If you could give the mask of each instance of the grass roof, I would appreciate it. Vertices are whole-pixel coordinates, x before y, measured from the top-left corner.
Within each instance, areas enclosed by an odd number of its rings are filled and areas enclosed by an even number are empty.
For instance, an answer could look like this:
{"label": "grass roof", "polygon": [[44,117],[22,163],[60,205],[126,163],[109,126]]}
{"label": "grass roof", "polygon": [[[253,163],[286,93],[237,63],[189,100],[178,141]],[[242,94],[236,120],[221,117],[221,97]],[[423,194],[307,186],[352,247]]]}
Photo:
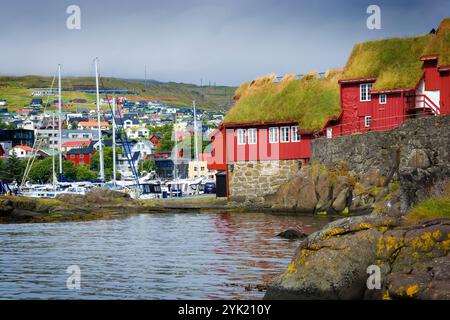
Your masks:
{"label": "grass roof", "polygon": [[343,79],[368,78],[378,78],[374,85],[374,89],[381,90],[414,87],[420,79],[422,75],[422,62],[419,58],[423,55],[424,49],[432,37],[432,35],[426,35],[407,38],[393,38],[389,39],[365,42],[355,45],[348,61],[344,69]]}
{"label": "grass roof", "polygon": [[439,59],[438,60],[439,66],[450,66],[450,18],[445,18],[441,23],[436,33],[432,38],[426,47],[424,51],[424,55],[438,55]]}
{"label": "grass roof", "polygon": [[421,57],[427,55],[439,55],[439,66],[446,66],[450,65],[450,18],[446,18],[441,23],[435,35],[431,34],[405,38],[394,38],[360,43],[355,45],[348,61],[344,69],[343,80],[361,78],[378,78],[374,85],[374,90],[384,90],[415,87],[423,74]]}
{"label": "grass roof", "polygon": [[245,84],[238,89],[236,93],[240,98],[227,114],[223,123],[252,123],[257,122],[261,123],[285,121],[297,121],[302,129],[311,130],[321,128],[329,117],[336,116],[340,113],[338,80],[341,75],[341,71],[334,70],[326,74],[324,78],[318,78],[314,73],[303,76],[301,79],[295,79],[295,75],[289,75],[285,77],[278,83],[274,83],[275,75],[259,78],[249,84]]}

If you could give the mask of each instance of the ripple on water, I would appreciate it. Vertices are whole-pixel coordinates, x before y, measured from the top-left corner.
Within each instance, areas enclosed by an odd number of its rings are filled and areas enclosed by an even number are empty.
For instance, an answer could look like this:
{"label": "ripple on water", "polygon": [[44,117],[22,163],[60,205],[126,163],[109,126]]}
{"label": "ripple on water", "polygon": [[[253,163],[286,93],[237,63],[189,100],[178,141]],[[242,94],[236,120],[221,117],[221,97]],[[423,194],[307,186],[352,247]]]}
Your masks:
{"label": "ripple on water", "polygon": [[[293,255],[297,242],[275,238],[276,234],[286,229],[300,224],[304,225],[307,233],[313,232],[329,222],[329,218],[313,216],[290,216],[255,214],[141,214],[122,219],[67,223],[29,224],[0,225],[0,298],[5,299],[218,299],[242,299],[261,298],[264,293],[257,290],[246,291],[244,286],[261,284],[285,269]],[[78,265],[81,269],[81,290],[66,289],[67,269],[69,265]]]}

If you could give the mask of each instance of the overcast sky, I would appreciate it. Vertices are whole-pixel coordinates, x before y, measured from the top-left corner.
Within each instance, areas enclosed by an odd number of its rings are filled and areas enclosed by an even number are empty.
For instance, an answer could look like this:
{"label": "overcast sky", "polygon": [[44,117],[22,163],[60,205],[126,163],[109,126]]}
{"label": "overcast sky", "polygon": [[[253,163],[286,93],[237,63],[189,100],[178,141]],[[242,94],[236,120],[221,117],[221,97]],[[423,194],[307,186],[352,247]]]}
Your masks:
{"label": "overcast sky", "polygon": [[[58,63],[62,63],[64,75],[93,75],[92,59],[98,55],[102,75],[131,78],[143,78],[146,65],[148,78],[163,81],[171,81],[191,83],[209,82],[227,85],[236,85],[262,75],[274,72],[280,75],[293,72],[302,73],[313,70],[324,71],[329,68],[343,66],[354,44],[360,41],[395,36],[406,36],[427,33],[450,13],[450,0],[417,1],[315,0],[157,0],[70,0],[0,0],[0,74],[32,74],[53,75]],[[382,30],[369,30],[366,26],[367,8],[371,3],[381,6]],[[66,25],[66,7],[76,3],[81,9],[81,30],[67,30]]]}

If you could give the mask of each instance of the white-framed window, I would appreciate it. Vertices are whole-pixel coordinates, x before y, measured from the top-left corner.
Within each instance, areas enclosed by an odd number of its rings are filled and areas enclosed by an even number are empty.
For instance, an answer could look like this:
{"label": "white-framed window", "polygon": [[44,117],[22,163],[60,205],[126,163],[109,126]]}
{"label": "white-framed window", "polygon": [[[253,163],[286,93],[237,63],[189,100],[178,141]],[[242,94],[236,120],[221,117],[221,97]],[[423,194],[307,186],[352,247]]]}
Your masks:
{"label": "white-framed window", "polygon": [[372,118],[371,116],[365,116],[365,127],[367,127],[367,128],[371,126]]}
{"label": "white-framed window", "polygon": [[248,129],[248,144],[257,144],[257,129],[255,128],[250,128],[252,129]]}
{"label": "white-framed window", "polygon": [[360,101],[371,101],[371,97],[370,90],[371,89],[373,84],[371,83],[363,83],[365,84],[360,84]]}
{"label": "white-framed window", "polygon": [[299,142],[301,138],[299,133],[298,132],[298,126],[292,126],[291,129],[291,141],[294,142]]}
{"label": "white-framed window", "polygon": [[386,104],[387,102],[387,95],[385,94],[380,94],[379,97],[379,104]]}
{"label": "white-framed window", "polygon": [[245,145],[246,143],[246,130],[244,129],[237,129],[237,144],[240,145]]}
{"label": "white-framed window", "polygon": [[278,143],[279,141],[279,129],[276,127],[272,127],[270,128],[269,129],[269,143]]}
{"label": "white-framed window", "polygon": [[290,128],[288,127],[281,127],[280,129],[280,133],[281,139],[279,140],[283,143],[289,142],[290,140],[290,132],[289,134]]}
{"label": "white-framed window", "polygon": [[332,127],[328,127],[326,130],[326,135],[328,139],[331,139],[333,136],[333,129]]}

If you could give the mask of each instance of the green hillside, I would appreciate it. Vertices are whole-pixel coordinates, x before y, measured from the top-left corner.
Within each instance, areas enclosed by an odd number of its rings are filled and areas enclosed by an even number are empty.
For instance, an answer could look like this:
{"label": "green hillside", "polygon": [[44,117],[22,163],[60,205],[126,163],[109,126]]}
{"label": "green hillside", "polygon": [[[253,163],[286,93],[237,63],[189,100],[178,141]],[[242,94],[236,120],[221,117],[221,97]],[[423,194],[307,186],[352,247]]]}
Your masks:
{"label": "green hillside", "polygon": [[[149,80],[146,84],[142,81],[111,78],[104,78],[103,83],[106,89],[116,89],[129,90],[135,92],[138,97],[149,98],[175,98],[176,100],[170,103],[177,106],[191,106],[192,100],[196,100],[197,106],[206,110],[217,111],[224,111],[228,110],[232,102],[232,97],[236,88],[223,86],[198,86],[190,84],[174,83],[161,83]],[[41,76],[0,76],[0,99],[4,99],[8,101],[8,109],[13,110],[22,108],[30,103],[32,90],[29,88],[50,88],[53,78]],[[62,79],[62,86],[64,90],[72,90],[78,88],[91,89],[95,89],[95,79],[92,77],[70,77]],[[73,108],[80,107],[94,108],[95,94],[70,91],[63,91],[63,102],[66,103],[73,99],[86,99],[88,103],[74,105]],[[49,97],[49,101],[55,100],[57,97]],[[53,85],[56,87],[57,83]]]}

